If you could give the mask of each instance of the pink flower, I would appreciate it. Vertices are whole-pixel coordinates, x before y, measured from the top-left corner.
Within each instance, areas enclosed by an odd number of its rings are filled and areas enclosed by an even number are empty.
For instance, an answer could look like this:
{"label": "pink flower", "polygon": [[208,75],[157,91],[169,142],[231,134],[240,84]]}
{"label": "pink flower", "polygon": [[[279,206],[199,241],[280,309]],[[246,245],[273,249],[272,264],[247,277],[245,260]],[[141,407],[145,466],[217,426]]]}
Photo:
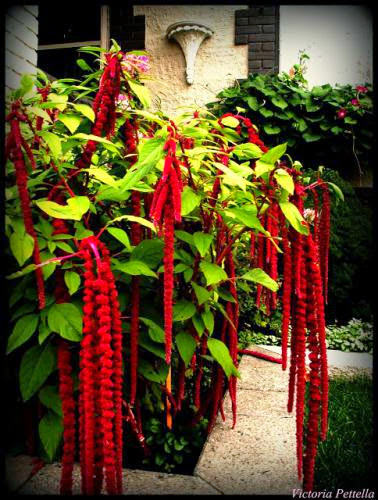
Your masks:
{"label": "pink flower", "polygon": [[350,101],[353,106],[359,106],[360,104],[358,99],[356,98],[355,98]]}
{"label": "pink flower", "polygon": [[345,117],[347,113],[347,112],[344,108],[340,108],[337,112],[337,117],[340,119],[346,118]]}
{"label": "pink flower", "polygon": [[355,90],[358,92],[363,93],[364,93],[368,92],[368,88],[364,86],[357,86]]}
{"label": "pink flower", "polygon": [[142,73],[147,72],[150,70],[149,60],[148,56],[142,55],[137,55],[128,53],[125,54],[121,63],[124,70],[130,73],[134,76],[138,73]]}

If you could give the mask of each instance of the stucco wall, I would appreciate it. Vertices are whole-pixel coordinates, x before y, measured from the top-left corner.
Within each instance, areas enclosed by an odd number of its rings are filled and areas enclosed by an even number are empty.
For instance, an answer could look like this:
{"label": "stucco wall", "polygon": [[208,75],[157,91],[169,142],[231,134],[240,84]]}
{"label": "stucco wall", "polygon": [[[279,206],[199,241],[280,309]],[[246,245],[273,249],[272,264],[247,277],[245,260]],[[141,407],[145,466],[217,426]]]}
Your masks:
{"label": "stucco wall", "polygon": [[[234,83],[235,79],[248,77],[248,46],[235,46],[235,11],[247,7],[243,5],[198,5],[194,6],[188,5],[142,5],[134,7],[134,15],[145,15],[146,28],[145,45],[151,57],[151,70],[150,75],[154,79],[146,83],[155,98],[154,104],[157,108],[160,104],[162,111],[175,114],[176,107],[193,104],[202,105],[215,99],[216,94],[222,89]],[[190,85],[186,83],[185,74],[185,59],[180,47],[177,43],[166,38],[166,31],[168,26],[179,21],[188,21],[200,23],[210,28],[214,33],[211,37],[204,40],[199,49],[196,58],[194,83]]]}
{"label": "stucco wall", "polygon": [[372,14],[368,7],[357,5],[281,5],[280,10],[280,71],[288,71],[291,66],[298,61],[298,53],[302,48],[311,57],[307,64],[308,69],[306,76],[310,86],[328,83],[333,84],[354,84],[368,82],[372,82],[372,52],[373,48],[372,31]]}
{"label": "stucco wall", "polygon": [[38,13],[38,6],[32,5],[22,5],[9,7],[6,12],[5,27],[5,92],[18,87],[20,76],[24,73],[35,73],[37,62],[38,30],[38,23],[37,19]]}

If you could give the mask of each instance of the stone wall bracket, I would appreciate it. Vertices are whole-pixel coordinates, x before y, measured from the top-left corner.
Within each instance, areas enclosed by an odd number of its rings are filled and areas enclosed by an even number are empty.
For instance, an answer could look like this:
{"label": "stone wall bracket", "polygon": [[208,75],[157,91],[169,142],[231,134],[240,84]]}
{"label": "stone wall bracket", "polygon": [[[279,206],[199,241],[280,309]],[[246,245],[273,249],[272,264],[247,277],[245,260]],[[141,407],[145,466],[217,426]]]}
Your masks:
{"label": "stone wall bracket", "polygon": [[180,45],[186,61],[186,82],[190,85],[194,83],[195,60],[199,48],[202,42],[213,34],[213,31],[209,28],[203,25],[197,23],[184,21],[170,25],[167,29],[166,35],[169,40],[173,39]]}

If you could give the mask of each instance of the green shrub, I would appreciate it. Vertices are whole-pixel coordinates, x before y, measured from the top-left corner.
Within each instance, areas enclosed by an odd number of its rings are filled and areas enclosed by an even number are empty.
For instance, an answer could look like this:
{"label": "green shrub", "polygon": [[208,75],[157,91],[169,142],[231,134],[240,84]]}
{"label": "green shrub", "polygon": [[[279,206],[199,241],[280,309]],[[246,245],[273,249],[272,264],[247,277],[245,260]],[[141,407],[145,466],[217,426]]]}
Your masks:
{"label": "green shrub", "polygon": [[327,329],[326,329],[327,343],[329,349],[336,349],[349,352],[366,352],[373,353],[373,327],[372,323],[364,322],[359,319],[354,318],[345,325],[343,326],[335,324],[333,325],[328,325]]}
{"label": "green shrub", "polygon": [[211,111],[218,115],[228,112],[239,112],[248,116],[254,124],[264,123],[259,133],[266,144],[273,146],[284,142],[288,143],[297,160],[310,167],[315,168],[320,164],[325,164],[330,167],[353,171],[361,164],[362,168],[369,163],[372,148],[373,128],[373,118],[372,87],[367,82],[364,86],[340,85],[332,86],[328,84],[309,88],[303,75],[305,71],[304,60],[309,57],[302,53],[299,64],[294,65],[292,73],[266,74],[253,73],[244,81],[222,91],[217,96],[219,100],[208,104]]}

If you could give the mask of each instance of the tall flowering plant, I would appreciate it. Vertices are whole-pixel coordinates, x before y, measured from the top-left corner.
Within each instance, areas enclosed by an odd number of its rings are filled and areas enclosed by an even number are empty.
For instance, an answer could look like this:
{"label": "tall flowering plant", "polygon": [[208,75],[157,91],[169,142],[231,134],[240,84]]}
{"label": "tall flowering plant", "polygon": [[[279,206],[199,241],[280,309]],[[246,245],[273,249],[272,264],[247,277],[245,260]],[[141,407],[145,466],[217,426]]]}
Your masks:
{"label": "tall flowering plant", "polygon": [[[174,428],[176,416],[185,411],[190,426],[207,416],[209,433],[220,410],[223,417],[223,393],[228,388],[232,401],[233,427],[237,424],[238,334],[239,309],[236,282],[257,283],[256,301],[269,313],[283,301],[283,338],[282,367],[290,370],[288,411],[296,408],[298,471],[307,489],[311,489],[318,436],[325,438],[327,427],[327,370],[324,313],[327,287],[330,187],[321,178],[309,185],[301,174],[300,166],[286,155],[286,143],[270,149],[260,139],[257,126],[242,114],[227,113],[218,119],[206,110],[189,108],[173,121],[163,114],[146,111],[151,99],[142,82],[149,58],[138,53],[123,54],[116,43],[108,53],[90,47],[81,49],[90,52],[98,50],[103,62],[102,69],[87,75],[83,82],[47,81],[42,72],[35,80],[24,76],[21,87],[13,94],[7,119],[7,199],[6,232],[9,242],[10,266],[17,268],[7,276],[13,288],[10,297],[13,324],[6,349],[11,358],[15,350],[23,351],[18,378],[23,401],[39,399],[38,428],[46,458],[54,459],[63,437],[61,493],[71,494],[73,461],[80,461],[82,493],[98,494],[104,486],[109,494],[121,494],[125,435],[132,434],[148,455],[143,429],[144,406],[164,407],[166,429]],[[308,426],[304,430],[305,350],[310,349],[310,414]],[[241,243],[250,245],[251,270],[239,276],[235,248]],[[205,366],[212,370],[212,386],[209,390],[202,380]],[[305,203],[312,199],[314,215],[311,222],[305,219]],[[288,363],[287,348],[291,334],[291,355]],[[281,288],[277,283],[281,271],[283,276]]]}

